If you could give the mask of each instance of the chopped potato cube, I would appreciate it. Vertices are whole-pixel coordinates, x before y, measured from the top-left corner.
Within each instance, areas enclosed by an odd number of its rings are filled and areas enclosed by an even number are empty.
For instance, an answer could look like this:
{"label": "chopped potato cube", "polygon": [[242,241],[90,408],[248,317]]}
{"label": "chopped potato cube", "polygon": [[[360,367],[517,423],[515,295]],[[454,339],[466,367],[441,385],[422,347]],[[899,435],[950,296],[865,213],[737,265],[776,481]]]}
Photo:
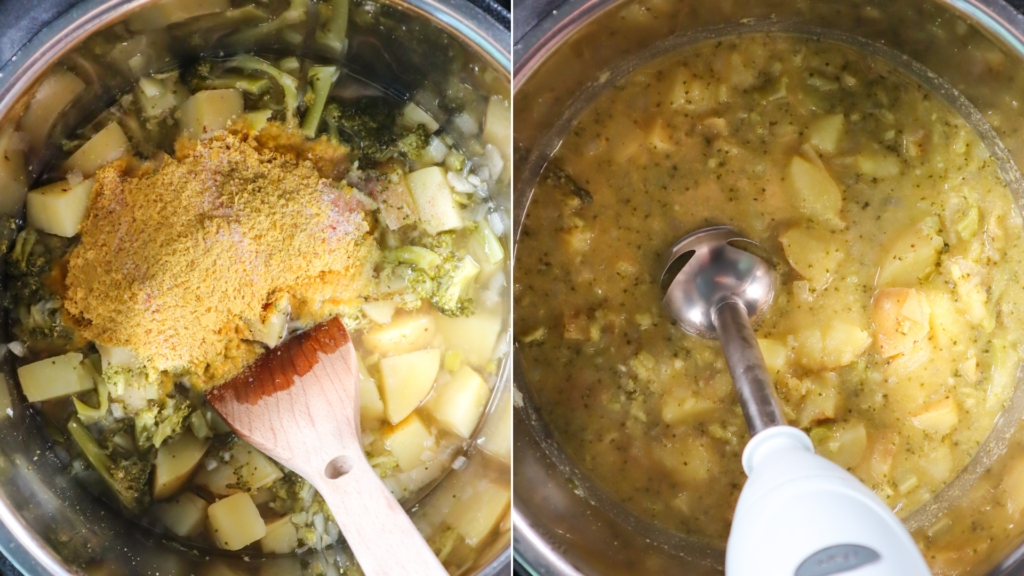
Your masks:
{"label": "chopped potato cube", "polygon": [[907,352],[916,345],[924,340],[930,329],[930,306],[928,298],[918,291],[910,288],[887,288],[877,291],[873,300],[873,319],[875,326],[879,349],[884,358]]}
{"label": "chopped potato cube", "polygon": [[957,403],[952,397],[947,398],[932,404],[912,415],[911,420],[916,426],[924,430],[938,434],[943,435],[953,430],[959,422],[959,417]]}
{"label": "chopped potato cube", "polygon": [[93,187],[93,179],[87,179],[73,186],[66,180],[42,187],[29,192],[26,199],[26,212],[28,221],[31,226],[48,233],[69,238],[77,234],[86,216]]}
{"label": "chopped potato cube", "polygon": [[490,389],[485,381],[471,368],[463,366],[448,380],[439,385],[426,404],[426,409],[444,426],[464,438],[469,438],[475,429],[491,395]]}
{"label": "chopped potato cube", "polygon": [[37,402],[74,394],[92,389],[96,386],[93,378],[82,365],[83,355],[76,352],[72,352],[59,356],[45,359],[21,367],[17,370],[22,389],[29,402]]}
{"label": "chopped potato cube", "polygon": [[434,317],[426,314],[403,314],[393,317],[386,325],[375,327],[367,331],[363,337],[363,342],[371,351],[384,355],[402,354],[419,350],[427,346],[433,341],[436,331],[436,323]]}
{"label": "chopped potato cube", "polygon": [[492,484],[486,484],[482,486],[466,486],[446,515],[446,521],[462,535],[470,546],[474,546],[484,539],[499,523],[509,505],[511,497],[509,490],[503,487]]}
{"label": "chopped potato cube", "polygon": [[464,362],[473,366],[484,366],[492,359],[498,339],[502,334],[502,319],[500,315],[480,312],[472,316],[453,318],[441,316],[437,318],[437,326],[439,334],[443,337],[446,348],[452,350],[460,352]]}
{"label": "chopped potato cube", "polygon": [[789,352],[786,345],[776,340],[759,338],[757,341],[767,368],[771,372],[776,373],[782,370],[787,364]]}
{"label": "chopped potato cube", "polygon": [[448,182],[446,170],[438,165],[417,170],[407,175],[406,180],[419,214],[421,222],[428,233],[433,234],[448,230],[462,228],[463,222],[461,212],[456,203],[452,191]]}
{"label": "chopped potato cube", "polygon": [[887,482],[891,475],[893,462],[901,440],[900,433],[893,431],[878,434],[870,449],[866,466],[868,474],[873,481],[880,484]]}
{"label": "chopped potato cube", "polygon": [[957,297],[955,301],[956,305],[966,316],[973,325],[982,325],[987,318],[988,314],[987,300],[988,300],[987,288],[984,281],[986,276],[984,269],[971,261],[958,257],[945,262],[944,268],[953,282]]}
{"label": "chopped potato cube", "polygon": [[244,111],[244,104],[242,92],[236,89],[203,90],[188,98],[179,108],[180,120],[183,136],[196,140],[212,136],[214,132],[227,128],[233,119],[241,116]]}
{"label": "chopped potato cube", "polygon": [[944,245],[942,238],[938,236],[938,219],[931,217],[898,236],[885,252],[881,261],[876,283],[877,287],[900,286],[915,286],[930,275],[934,270]]}
{"label": "chopped potato cube", "polygon": [[873,178],[887,178],[895,176],[899,174],[901,170],[901,166],[899,158],[893,154],[878,152],[866,152],[856,155],[855,161],[858,171],[864,175]]}
{"label": "chopped potato cube", "polygon": [[810,126],[808,132],[808,138],[811,145],[819,152],[831,155],[835,153],[840,139],[843,133],[845,123],[843,114],[834,114],[825,116],[814,121]]}
{"label": "chopped potato cube", "polygon": [[194,478],[194,484],[204,488],[212,494],[219,496],[229,495],[242,491],[253,491],[270,484],[283,476],[281,469],[268,457],[244,441],[236,440],[229,453],[229,460],[225,462],[221,461],[213,468],[200,467]]}
{"label": "chopped potato cube", "polygon": [[423,454],[429,450],[433,450],[436,445],[435,438],[432,432],[417,415],[413,414],[394,426],[386,430],[383,435],[385,446],[395,457],[401,470],[408,471],[415,469],[424,463]]}
{"label": "chopped potato cube", "polygon": [[1018,456],[1015,461],[1008,466],[1000,484],[1000,488],[1006,495],[1006,505],[1012,519],[1018,518],[1024,509],[1024,458]]}
{"label": "chopped potato cube", "polygon": [[822,328],[811,326],[801,330],[793,336],[793,356],[802,366],[813,369],[835,368],[847,365],[858,359],[870,346],[872,339],[868,332],[844,320],[834,319]]}
{"label": "chopped potato cube", "polygon": [[197,437],[187,430],[169,441],[162,443],[159,448],[156,455],[153,477],[153,497],[157,500],[168,498],[178,491],[186,484],[201,461],[210,443]]}
{"label": "chopped potato cube", "polygon": [[668,394],[662,401],[662,409],[661,413],[662,419],[666,424],[673,425],[692,422],[716,413],[719,409],[718,405],[706,399],[679,394]]}
{"label": "chopped potato cube", "polygon": [[386,417],[390,423],[397,424],[406,418],[429,394],[440,369],[441,353],[435,348],[380,359],[380,368]]}
{"label": "chopped potato cube", "polygon": [[0,133],[0,214],[13,216],[20,212],[24,204],[28,186],[24,154],[17,142],[17,135],[12,126]]}
{"label": "chopped potato cube", "polygon": [[113,122],[98,132],[68,159],[64,167],[65,172],[78,171],[82,176],[87,178],[92,176],[102,167],[111,162],[120,158],[129,152],[130,144],[122,129],[116,122]]}
{"label": "chopped potato cube", "polygon": [[789,262],[798,273],[809,281],[814,288],[820,288],[826,285],[835,274],[844,254],[834,234],[821,230],[799,226],[795,226],[784,233],[778,238]]}
{"label": "chopped potato cube", "polygon": [[835,418],[839,411],[840,404],[842,399],[833,373],[825,373],[816,375],[806,381],[809,385],[808,390],[803,399],[797,415],[798,426],[803,428],[820,421],[831,420]]}
{"label": "chopped potato cube", "polygon": [[867,433],[863,422],[855,421],[834,425],[827,429],[827,434],[822,435],[817,443],[817,452],[842,467],[849,469],[857,465],[863,457],[867,446]]}
{"label": "chopped potato cube", "polygon": [[496,95],[489,99],[484,122],[483,137],[484,142],[491,144],[499,150],[505,162],[505,170],[507,171],[511,165],[512,127],[511,109],[507,99]]}
{"label": "chopped potato cube", "polygon": [[207,511],[209,504],[204,500],[192,492],[185,492],[172,500],[154,505],[153,510],[157,518],[173,533],[180,537],[194,536],[200,532],[207,517]]}
{"label": "chopped potato cube", "polygon": [[391,322],[397,309],[397,303],[393,301],[382,300],[382,301],[367,302],[362,305],[361,308],[366,317],[377,324],[385,325]]}
{"label": "chopped potato cube", "polygon": [[266,526],[250,496],[246,493],[238,493],[220,500],[210,505],[207,510],[210,535],[218,547],[227,550],[238,550],[266,536]]}
{"label": "chopped potato cube", "polygon": [[511,463],[512,435],[512,404],[511,393],[498,394],[497,404],[493,411],[485,421],[480,436],[479,444],[480,448],[492,456],[507,463]]}
{"label": "chopped potato cube", "polygon": [[260,539],[260,545],[261,549],[264,554],[288,554],[293,552],[298,548],[299,544],[297,531],[295,526],[291,519],[291,515],[287,515],[276,520],[266,524],[266,535]]}
{"label": "chopped potato cube", "polygon": [[801,157],[795,155],[789,165],[786,175],[787,194],[793,207],[809,218],[834,227],[842,227],[840,215],[842,204],[842,193],[830,175],[824,168]]}
{"label": "chopped potato cube", "polygon": [[377,383],[370,374],[361,359],[357,357],[360,382],[360,417],[362,426],[374,428],[382,422],[384,417],[384,406]]}
{"label": "chopped potato cube", "polygon": [[422,125],[430,133],[436,132],[439,126],[436,120],[420,107],[409,101],[403,108],[398,118],[398,125],[404,129],[412,132],[416,127]]}

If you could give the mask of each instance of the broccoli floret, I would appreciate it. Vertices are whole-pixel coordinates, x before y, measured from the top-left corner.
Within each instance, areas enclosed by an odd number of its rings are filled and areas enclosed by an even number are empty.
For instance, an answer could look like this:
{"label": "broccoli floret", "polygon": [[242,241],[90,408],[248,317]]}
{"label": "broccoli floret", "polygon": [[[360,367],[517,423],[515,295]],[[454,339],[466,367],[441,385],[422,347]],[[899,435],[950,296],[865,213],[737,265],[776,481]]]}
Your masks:
{"label": "broccoli floret", "polygon": [[308,109],[302,123],[301,132],[308,138],[315,138],[329,93],[340,72],[336,66],[316,66],[310,68],[308,74],[309,88],[306,93],[307,100],[311,100],[308,104]]}
{"label": "broccoli floret", "polygon": [[125,510],[131,514],[138,515],[145,511],[151,500],[149,487],[150,463],[137,457],[115,459],[108,451],[103,449],[77,417],[72,417],[67,426],[68,432],[79,449],[97,472]]}
{"label": "broccoli floret", "polygon": [[373,97],[361,99],[352,105],[343,107],[334,103],[329,104],[324,111],[324,118],[333,137],[347,142],[354,149],[359,149],[362,158],[369,161],[381,160],[392,150],[397,140],[396,124],[397,120],[397,111],[389,102],[382,98]]}
{"label": "broccoli floret", "polygon": [[437,284],[430,301],[442,314],[453,317],[472,314],[472,301],[466,296],[473,281],[482,269],[471,256],[465,255],[458,261],[447,265],[443,264],[438,268],[443,268],[440,274],[436,274]]}
{"label": "broccoli floret", "polygon": [[191,405],[187,401],[173,397],[165,397],[161,404],[148,407],[138,411],[135,415],[135,438],[137,446],[142,449],[152,446],[158,448],[166,439],[174,436],[179,433],[186,419],[192,411]]}
{"label": "broccoli floret", "polygon": [[74,337],[73,331],[63,323],[61,315],[62,303],[55,290],[57,282],[47,282],[58,278],[50,276],[72,244],[67,239],[39,232],[32,228],[27,228],[18,234],[12,248],[5,258],[8,286],[2,298],[3,305],[9,309],[14,320],[14,331],[17,338],[31,348],[37,344],[51,346],[71,343]]}
{"label": "broccoli floret", "polygon": [[432,164],[432,157],[430,150],[432,143],[431,135],[423,125],[421,124],[398,141],[398,147],[407,157],[415,163],[421,165],[427,165]]}
{"label": "broccoli floret", "polygon": [[449,232],[436,235],[428,243],[430,247],[409,246],[389,252],[385,260],[410,264],[413,268],[406,280],[412,291],[422,298],[430,301],[439,312],[447,316],[454,317],[473,314],[472,301],[469,296],[471,284],[482,269],[473,258],[454,249],[453,244],[453,234]]}

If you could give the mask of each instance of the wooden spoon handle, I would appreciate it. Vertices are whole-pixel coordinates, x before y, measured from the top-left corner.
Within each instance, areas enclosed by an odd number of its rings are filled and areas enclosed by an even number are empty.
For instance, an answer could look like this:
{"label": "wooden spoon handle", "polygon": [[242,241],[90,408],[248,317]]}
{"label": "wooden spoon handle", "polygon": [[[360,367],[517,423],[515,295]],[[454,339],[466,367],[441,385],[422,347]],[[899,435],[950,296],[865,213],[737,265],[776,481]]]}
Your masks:
{"label": "wooden spoon handle", "polygon": [[315,486],[326,501],[364,573],[368,576],[447,576],[448,573],[401,506],[364,458],[353,458],[349,462],[342,457],[334,459]]}

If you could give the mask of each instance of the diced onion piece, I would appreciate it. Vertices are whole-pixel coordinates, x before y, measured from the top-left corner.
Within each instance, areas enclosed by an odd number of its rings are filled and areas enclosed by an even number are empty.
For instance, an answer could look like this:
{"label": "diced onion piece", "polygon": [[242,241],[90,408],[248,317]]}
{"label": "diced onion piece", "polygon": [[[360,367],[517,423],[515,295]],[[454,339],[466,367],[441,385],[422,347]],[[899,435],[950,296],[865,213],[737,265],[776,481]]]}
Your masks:
{"label": "diced onion piece", "polygon": [[44,232],[65,237],[71,237],[77,234],[86,215],[94,182],[91,178],[72,186],[67,180],[39,188],[28,193],[26,201],[27,220],[30,225]]}
{"label": "diced onion piece", "polygon": [[441,354],[439,350],[427,349],[381,359],[380,363],[385,411],[388,421],[394,424],[404,420],[430,393],[440,368]]}
{"label": "diced onion piece", "polygon": [[411,471],[424,463],[424,454],[435,449],[435,437],[419,416],[411,414],[408,418],[384,432],[384,440],[386,448],[395,456],[402,471]]}
{"label": "diced onion piece", "polygon": [[244,102],[242,92],[236,89],[222,89],[201,91],[187,99],[180,108],[180,122],[184,136],[193,139],[209,138],[215,132],[226,128],[234,118],[239,117],[244,111]]}
{"label": "diced onion piece", "polygon": [[436,234],[443,231],[461,228],[463,224],[463,219],[448,183],[445,169],[437,166],[433,166],[410,173],[407,177],[407,182],[425,229],[431,234]]}
{"label": "diced onion piece", "polygon": [[173,533],[180,537],[194,536],[200,532],[206,520],[209,504],[194,493],[186,492],[169,501],[156,504],[153,508],[155,516]]}
{"label": "diced onion piece", "polygon": [[426,404],[426,408],[441,425],[464,438],[469,438],[475,429],[490,397],[490,390],[485,381],[471,368],[462,365],[445,383],[440,383]]}
{"label": "diced onion piece", "polygon": [[93,389],[95,385],[93,378],[82,365],[83,355],[74,351],[61,356],[53,357],[23,366],[18,369],[18,375],[23,391],[30,402],[37,402],[70,395]]}
{"label": "diced onion piece", "polygon": [[183,487],[188,481],[202,459],[209,445],[209,441],[199,439],[188,430],[170,440],[161,444],[157,452],[153,477],[153,497],[157,500],[165,499],[171,496]]}
{"label": "diced onion piece", "polygon": [[122,157],[129,151],[130,144],[122,129],[117,123],[113,122],[97,133],[68,159],[64,166],[65,172],[77,171],[85,178],[91,177],[102,167],[109,163]]}
{"label": "diced onion piece", "polygon": [[243,492],[229,496],[210,505],[207,511],[210,536],[219,547],[226,550],[238,550],[266,536],[266,526],[250,496]]}

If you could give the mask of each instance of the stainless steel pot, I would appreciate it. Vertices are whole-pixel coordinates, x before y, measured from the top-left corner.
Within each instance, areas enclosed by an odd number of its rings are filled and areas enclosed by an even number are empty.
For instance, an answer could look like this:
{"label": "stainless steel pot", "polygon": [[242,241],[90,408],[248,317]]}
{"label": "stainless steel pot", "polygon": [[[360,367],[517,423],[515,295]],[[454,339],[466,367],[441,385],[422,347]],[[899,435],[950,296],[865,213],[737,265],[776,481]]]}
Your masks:
{"label": "stainless steel pot", "polygon": [[[345,546],[285,557],[249,557],[195,549],[164,539],[154,531],[126,519],[85,490],[65,473],[67,455],[51,448],[41,420],[28,407],[13,380],[9,358],[4,358],[0,367],[0,549],[25,575],[126,574],[282,575],[337,574],[354,566]],[[204,0],[85,0],[45,28],[0,69],[0,132],[18,119],[49,70],[61,65],[86,81],[86,89],[54,125],[51,141],[55,141],[109,105],[140,76],[197,56],[252,48],[259,51],[301,56],[309,48],[300,41],[257,40],[250,46],[226,45],[221,41],[226,30],[233,32],[263,23],[255,19],[221,22],[214,13],[167,25],[167,5],[202,5]],[[408,0],[351,4],[385,14],[395,26],[389,29],[350,22],[348,51],[342,68],[400,97],[413,93],[428,81],[440,86],[456,76],[478,94],[510,97],[511,66],[509,33],[466,0]],[[506,532],[460,568],[463,574],[491,575],[510,571],[510,534]],[[495,417],[498,397],[511,393],[510,359],[506,357],[486,419]],[[46,145],[29,153],[30,178],[37,177],[49,158]],[[430,496],[412,509],[413,519],[425,525],[430,522]],[[115,48],[135,42],[132,47],[141,58],[126,67]],[[508,181],[493,197],[508,213],[512,206]],[[489,457],[471,448],[465,469]],[[459,143],[468,148],[481,145],[469,138]],[[438,65],[440,58],[454,59],[456,65]],[[449,97],[440,90],[433,105]],[[242,0],[231,3],[236,8],[250,3]],[[253,5],[266,7],[269,2],[253,1]]]}
{"label": "stainless steel pot", "polygon": [[[1024,120],[1018,108],[1024,82],[1024,17],[1000,0],[821,0],[810,2],[782,0],[736,0],[716,2],[689,0],[570,0],[552,9],[550,2],[538,1],[548,11],[529,32],[517,28],[513,93],[515,111],[514,228],[518,236],[539,172],[573,119],[602,89],[637,65],[686,44],[721,36],[754,31],[776,31],[831,36],[885,53],[904,64],[934,73],[938,83],[951,86],[980,112],[1017,167],[1024,163]],[[646,523],[614,502],[590,481],[564,452],[539,415],[522,370],[517,370],[514,427],[514,547],[516,560],[535,576],[576,575],[674,574],[697,576],[722,573],[725,551]],[[1019,519],[985,542],[973,536],[975,526],[984,525],[992,502],[1000,502],[1017,477],[1012,471],[1024,461],[1024,427],[1018,425],[1024,405],[1024,387],[1019,382],[1014,397],[976,458],[936,497],[904,520],[935,566],[944,566],[942,574],[1012,574],[1024,570],[1024,523]],[[517,24],[530,19],[516,14]]]}

